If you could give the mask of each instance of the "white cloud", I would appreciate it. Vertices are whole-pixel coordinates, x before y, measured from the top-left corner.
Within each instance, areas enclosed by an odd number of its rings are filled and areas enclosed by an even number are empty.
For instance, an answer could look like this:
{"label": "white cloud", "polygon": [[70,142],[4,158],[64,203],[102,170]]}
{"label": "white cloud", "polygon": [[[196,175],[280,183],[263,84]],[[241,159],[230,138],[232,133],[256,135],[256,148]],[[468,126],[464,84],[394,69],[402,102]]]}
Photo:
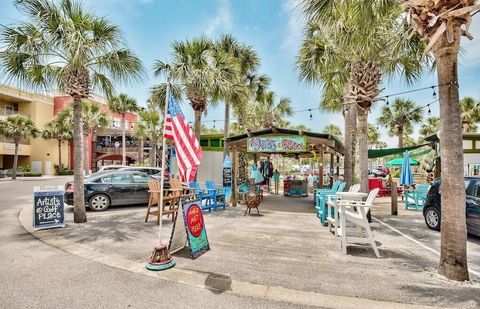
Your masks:
{"label": "white cloud", "polygon": [[301,39],[305,23],[301,15],[300,6],[301,0],[286,0],[282,6],[282,10],[288,15],[287,31],[286,31],[282,46],[284,48],[291,48],[296,50],[298,46]]}
{"label": "white cloud", "polygon": [[213,35],[219,30],[223,31],[227,31],[231,30],[232,26],[232,15],[230,7],[230,4],[228,0],[220,0],[219,6],[217,10],[216,15],[211,19],[207,25],[205,32],[208,37]]}

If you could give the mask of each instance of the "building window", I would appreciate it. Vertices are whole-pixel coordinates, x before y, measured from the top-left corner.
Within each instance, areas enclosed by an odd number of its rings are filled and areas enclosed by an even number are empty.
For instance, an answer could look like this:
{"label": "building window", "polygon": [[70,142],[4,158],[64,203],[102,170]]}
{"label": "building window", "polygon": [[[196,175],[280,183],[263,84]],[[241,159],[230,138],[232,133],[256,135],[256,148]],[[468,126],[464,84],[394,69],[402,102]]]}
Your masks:
{"label": "building window", "polygon": [[5,108],[5,115],[8,116],[16,114],[15,111],[15,110],[14,106],[8,105],[6,105]]}
{"label": "building window", "polygon": [[113,118],[113,128],[118,129],[122,128],[121,127],[121,123],[119,118]]}
{"label": "building window", "polygon": [[471,140],[463,140],[463,149],[465,150],[469,150],[473,149],[473,141]]}

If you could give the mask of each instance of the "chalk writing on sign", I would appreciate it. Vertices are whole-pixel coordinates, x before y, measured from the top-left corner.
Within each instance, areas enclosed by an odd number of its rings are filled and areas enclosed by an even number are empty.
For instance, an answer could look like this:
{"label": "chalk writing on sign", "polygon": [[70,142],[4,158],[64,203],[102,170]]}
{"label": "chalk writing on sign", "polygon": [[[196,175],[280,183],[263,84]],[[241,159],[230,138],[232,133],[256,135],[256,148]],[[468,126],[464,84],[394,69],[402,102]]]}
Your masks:
{"label": "chalk writing on sign", "polygon": [[274,136],[270,137],[255,137],[249,138],[247,142],[247,146],[248,152],[295,152],[306,151],[306,140],[304,136]]}
{"label": "chalk writing on sign", "polygon": [[49,191],[45,190],[34,191],[34,220],[33,224],[35,228],[39,229],[59,227],[63,227],[65,225],[64,202],[64,192],[60,190]]}

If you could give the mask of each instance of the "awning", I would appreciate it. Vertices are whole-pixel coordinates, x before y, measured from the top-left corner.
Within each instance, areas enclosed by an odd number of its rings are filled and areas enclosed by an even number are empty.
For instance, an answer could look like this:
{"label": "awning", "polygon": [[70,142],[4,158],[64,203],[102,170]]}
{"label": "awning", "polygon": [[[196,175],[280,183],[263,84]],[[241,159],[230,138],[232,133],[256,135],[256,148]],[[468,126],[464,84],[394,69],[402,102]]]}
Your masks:
{"label": "awning", "polygon": [[403,152],[408,151],[414,150],[428,145],[431,143],[426,143],[424,144],[400,148],[377,149],[368,150],[368,158],[377,158],[392,155],[405,153]]}

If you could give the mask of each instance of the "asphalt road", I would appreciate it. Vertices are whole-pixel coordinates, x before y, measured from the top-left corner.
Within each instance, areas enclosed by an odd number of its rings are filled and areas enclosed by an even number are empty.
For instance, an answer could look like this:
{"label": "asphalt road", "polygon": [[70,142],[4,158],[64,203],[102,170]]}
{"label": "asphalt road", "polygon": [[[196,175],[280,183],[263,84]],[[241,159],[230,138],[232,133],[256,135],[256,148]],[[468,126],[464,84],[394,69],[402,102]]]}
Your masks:
{"label": "asphalt road", "polygon": [[33,186],[63,185],[69,177],[59,177],[47,179],[22,179],[15,182],[0,180],[0,308],[141,308],[152,307],[173,308],[189,308],[193,307],[212,308],[296,308],[293,304],[268,301],[215,292],[205,289],[135,274],[106,266],[69,254],[40,242],[24,230],[18,222],[18,213],[26,203],[33,203]]}

